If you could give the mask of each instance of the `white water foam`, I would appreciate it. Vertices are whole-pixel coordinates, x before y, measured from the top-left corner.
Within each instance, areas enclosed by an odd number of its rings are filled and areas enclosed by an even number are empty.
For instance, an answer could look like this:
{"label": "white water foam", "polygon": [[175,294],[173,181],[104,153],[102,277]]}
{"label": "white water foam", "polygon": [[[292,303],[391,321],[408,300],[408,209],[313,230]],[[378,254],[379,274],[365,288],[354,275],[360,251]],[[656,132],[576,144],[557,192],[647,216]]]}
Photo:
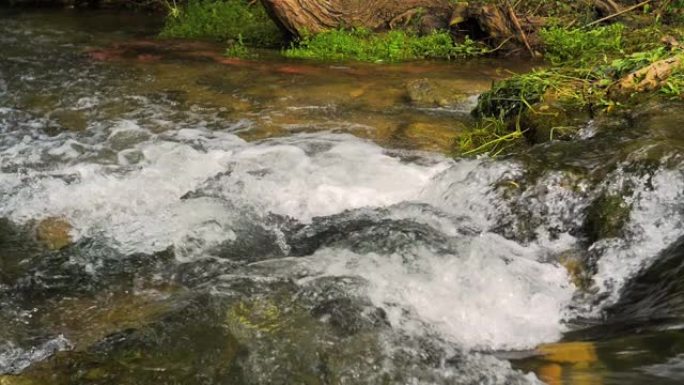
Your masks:
{"label": "white water foam", "polygon": [[[413,198],[430,182],[431,177],[447,167],[448,161],[444,160],[424,165],[405,163],[397,158],[386,155],[380,147],[347,135],[302,136],[250,145],[231,134],[194,130],[182,130],[163,136],[132,145],[144,158],[132,167],[123,157],[118,165],[78,162],[79,151],[70,151],[72,142],[29,140],[0,152],[3,161],[28,151],[32,161],[38,161],[44,152],[67,160],[48,171],[28,171],[24,174],[12,173],[0,174],[0,191],[5,197],[0,214],[19,222],[53,216],[65,217],[73,224],[75,238],[105,234],[126,252],[151,252],[163,249],[188,237],[196,228],[215,223],[229,234],[231,220],[236,216],[224,202],[253,207],[261,214],[275,213],[306,221],[315,216],[329,215],[353,208],[388,205]],[[200,187],[205,181],[221,173],[228,173],[214,184],[213,195],[222,199],[180,200],[183,195]],[[120,133],[134,131],[129,122],[117,126],[110,138]]]}
{"label": "white water foam", "polygon": [[595,313],[618,301],[621,290],[630,278],[651,264],[660,253],[684,234],[684,174],[681,170],[663,169],[657,171],[652,177],[646,176],[639,178],[625,176],[620,169],[612,178],[611,188],[619,190],[625,184],[637,186],[629,202],[632,206],[629,221],[626,226],[627,237],[602,240],[591,247],[600,250],[600,258],[597,263],[598,271],[594,278],[597,287],[602,294],[608,294],[600,307],[591,309]]}
{"label": "white water foam", "polygon": [[489,350],[529,349],[541,343],[558,340],[564,330],[563,322],[564,310],[571,300],[574,290],[563,268],[549,264],[541,263],[536,260],[541,251],[533,247],[523,247],[489,232],[464,242],[456,255],[439,255],[423,248],[416,248],[408,252],[385,255],[371,253],[363,255],[340,249],[325,249],[318,252],[304,263],[308,269],[318,269],[319,276],[360,276],[367,281],[367,294],[374,304],[385,309],[392,325],[412,335],[423,335],[427,329],[451,343],[470,349]]}
{"label": "white water foam", "polygon": [[[120,151],[139,151],[143,158],[137,163],[104,164],[80,161],[80,155],[59,150],[62,160],[45,171],[0,174],[0,191],[5,197],[0,214],[20,222],[52,216],[64,216],[74,225],[74,237],[104,236],[124,252],[154,252],[175,244],[181,260],[201,254],[203,249],[236,238],[232,228],[243,215],[235,207],[248,208],[258,215],[273,213],[290,216],[303,222],[355,208],[388,206],[405,201],[427,202],[451,215],[473,216],[475,225],[485,229],[490,225],[486,207],[491,204],[490,184],[512,170],[509,164],[476,161],[454,162],[437,156],[424,158],[419,162],[405,162],[374,144],[348,135],[315,134],[294,136],[250,144],[230,134],[200,130],[181,130],[139,141]],[[438,255],[418,248],[408,255],[357,255],[348,251],[321,251],[326,268],[323,275],[354,274],[370,281],[368,296],[379,306],[387,308],[396,327],[415,332],[426,327],[447,340],[477,350],[530,348],[538,343],[558,339],[562,331],[563,310],[573,292],[563,268],[540,262],[544,250],[521,246],[490,233],[466,241],[456,255]],[[457,233],[444,216],[423,213],[423,222],[440,227],[450,237]],[[36,139],[19,145],[53,153],[64,143]],[[128,122],[117,125],[110,139],[118,133],[139,130]],[[182,195],[198,189],[208,194],[183,201]],[[10,147],[0,155],[15,154]],[[412,261],[409,265],[402,264],[402,258]],[[397,211],[396,217],[411,214]]]}

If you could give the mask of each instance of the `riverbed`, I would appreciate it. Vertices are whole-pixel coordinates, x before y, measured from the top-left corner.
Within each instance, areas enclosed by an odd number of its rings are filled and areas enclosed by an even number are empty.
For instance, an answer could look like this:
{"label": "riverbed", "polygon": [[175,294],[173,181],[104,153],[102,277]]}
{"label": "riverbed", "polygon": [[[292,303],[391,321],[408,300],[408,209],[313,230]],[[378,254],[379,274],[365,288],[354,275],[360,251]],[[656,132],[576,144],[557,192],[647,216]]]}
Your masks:
{"label": "riverbed", "polygon": [[494,59],[396,64],[322,63],[288,60],[266,50],[249,59],[225,58],[221,44],[156,39],[160,21],[146,14],[69,10],[30,11],[0,10],[0,326],[0,384],[613,384],[680,384],[684,382],[683,227],[682,110],[675,105],[646,106],[628,118],[588,121],[575,139],[545,143],[506,157],[455,158],[452,151],[460,133],[476,124],[470,115],[478,96],[494,82],[530,65]]}

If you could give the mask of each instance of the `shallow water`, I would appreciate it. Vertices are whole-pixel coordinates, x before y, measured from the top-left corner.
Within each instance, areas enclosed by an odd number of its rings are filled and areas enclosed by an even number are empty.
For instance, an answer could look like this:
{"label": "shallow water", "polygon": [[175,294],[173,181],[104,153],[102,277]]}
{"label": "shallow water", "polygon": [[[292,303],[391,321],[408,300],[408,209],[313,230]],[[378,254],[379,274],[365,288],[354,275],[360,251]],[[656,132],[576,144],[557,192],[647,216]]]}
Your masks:
{"label": "shallow water", "polygon": [[[151,40],[158,24],[149,18],[124,14],[67,11],[29,12],[0,11],[0,323],[0,383],[113,384],[125,383],[282,384],[530,384],[604,384],[681,383],[683,346],[680,331],[684,314],[680,269],[684,181],[677,135],[678,111],[644,112],[629,129],[595,121],[574,142],[554,142],[506,159],[455,160],[448,156],[454,138],[472,123],[468,113],[476,98],[492,81],[524,66],[490,61],[463,63],[414,63],[401,65],[319,64],[282,60],[265,51],[259,60],[225,59],[214,44]],[[595,241],[586,226],[593,202],[606,195],[618,195],[628,213],[619,234]],[[410,100],[414,83],[447,86],[454,100]]]}

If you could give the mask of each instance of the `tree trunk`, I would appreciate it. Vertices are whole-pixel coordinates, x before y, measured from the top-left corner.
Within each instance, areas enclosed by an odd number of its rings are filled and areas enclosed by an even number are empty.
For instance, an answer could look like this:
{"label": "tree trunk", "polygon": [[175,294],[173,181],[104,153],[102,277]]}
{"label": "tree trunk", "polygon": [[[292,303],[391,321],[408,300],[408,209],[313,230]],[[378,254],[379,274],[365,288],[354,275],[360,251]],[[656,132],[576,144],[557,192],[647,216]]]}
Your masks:
{"label": "tree trunk", "polygon": [[378,0],[374,1],[364,0],[261,0],[264,6],[272,17],[285,29],[294,36],[301,36],[307,33],[316,33],[327,30],[354,27],[364,27],[375,31],[393,28],[415,22],[420,30],[443,28],[447,28],[454,8],[453,0]]}

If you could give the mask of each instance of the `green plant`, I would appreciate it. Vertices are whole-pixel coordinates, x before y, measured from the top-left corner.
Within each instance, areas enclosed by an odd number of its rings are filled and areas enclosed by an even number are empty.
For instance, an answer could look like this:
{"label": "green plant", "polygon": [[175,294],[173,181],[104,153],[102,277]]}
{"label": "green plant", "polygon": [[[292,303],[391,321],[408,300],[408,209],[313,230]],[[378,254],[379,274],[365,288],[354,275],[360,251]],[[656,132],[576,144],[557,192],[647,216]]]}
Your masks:
{"label": "green plant", "polygon": [[164,37],[175,38],[194,38],[224,41],[242,39],[243,44],[250,46],[273,47],[282,44],[284,37],[282,33],[267,15],[265,10],[259,3],[253,4],[245,0],[191,0],[183,7],[179,8],[175,3],[166,3],[169,13],[165,21],[164,27],[160,35]]}
{"label": "green plant", "polygon": [[606,66],[603,69],[605,73],[613,77],[620,77],[624,75],[637,70],[645,66],[649,65],[670,55],[670,52],[664,47],[660,47],[652,50],[634,53],[612,61]]}
{"label": "green plant", "polygon": [[447,31],[438,31],[425,36],[420,36],[412,32],[395,30],[384,33],[374,33],[366,29],[358,28],[350,30],[335,30],[324,32],[314,35],[306,35],[301,40],[283,52],[285,56],[295,58],[327,60],[352,60],[374,62],[396,62],[409,60],[434,58],[441,59],[451,59],[459,57],[470,57],[480,55],[488,51],[484,46],[467,38],[462,44],[455,44]]}
{"label": "green plant", "polygon": [[595,62],[597,57],[603,57],[609,54],[615,54],[621,52],[623,45],[623,36],[624,27],[621,23],[611,25],[590,30],[585,30],[580,28],[570,29],[559,27],[554,27],[541,30],[540,35],[543,41],[545,48],[545,56],[553,65],[567,64],[571,62],[582,64],[586,64],[590,62]]}
{"label": "green plant", "polygon": [[483,154],[488,154],[492,157],[496,157],[504,151],[516,145],[523,138],[524,133],[521,129],[518,118],[514,130],[509,130],[507,124],[503,118],[497,118],[490,117],[482,119],[473,129],[459,137],[457,145],[457,154],[463,156],[471,156]]}
{"label": "green plant", "polygon": [[660,90],[662,94],[668,97],[675,98],[680,98],[684,89],[684,74],[679,73],[672,76],[666,81],[664,85]]}
{"label": "green plant", "polygon": [[232,44],[227,48],[225,52],[225,56],[230,57],[242,58],[246,58],[252,56],[250,50],[245,45],[241,34],[240,34],[237,41]]}
{"label": "green plant", "polygon": [[517,75],[503,81],[495,82],[491,90],[484,93],[478,98],[478,104],[473,112],[476,117],[497,117],[508,118],[518,115],[532,105],[541,101],[544,94],[549,87],[557,83],[557,79],[552,72],[544,70],[540,70],[525,74]]}

